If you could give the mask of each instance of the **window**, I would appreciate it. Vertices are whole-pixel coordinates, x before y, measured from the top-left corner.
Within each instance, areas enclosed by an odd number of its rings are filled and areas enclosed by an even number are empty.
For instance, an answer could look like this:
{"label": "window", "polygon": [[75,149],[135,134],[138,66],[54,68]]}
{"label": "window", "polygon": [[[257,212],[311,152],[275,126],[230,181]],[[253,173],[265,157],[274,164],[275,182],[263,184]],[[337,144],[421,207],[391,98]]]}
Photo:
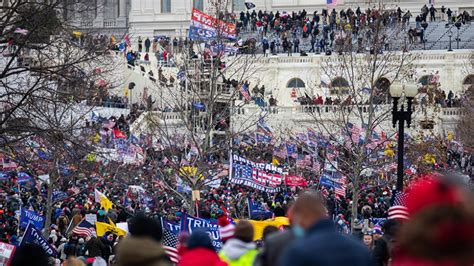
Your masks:
{"label": "window", "polygon": [[468,75],[465,79],[464,78],[463,85],[474,85],[474,74],[472,74]]}
{"label": "window", "polygon": [[390,85],[391,85],[389,80],[387,78],[381,77],[375,82],[375,86],[377,90],[382,92],[387,93],[389,92]]}
{"label": "window", "polygon": [[287,87],[290,88],[305,88],[305,84],[301,79],[297,78],[292,78],[294,79],[291,79],[288,83]]}
{"label": "window", "polygon": [[199,10],[203,11],[203,0],[194,0],[193,5],[193,7]]}
{"label": "window", "polygon": [[171,0],[161,0],[161,12],[164,13],[170,13],[171,11]]}
{"label": "window", "polygon": [[347,80],[341,77],[336,77],[331,83],[330,94],[348,94],[349,92],[349,84]]}

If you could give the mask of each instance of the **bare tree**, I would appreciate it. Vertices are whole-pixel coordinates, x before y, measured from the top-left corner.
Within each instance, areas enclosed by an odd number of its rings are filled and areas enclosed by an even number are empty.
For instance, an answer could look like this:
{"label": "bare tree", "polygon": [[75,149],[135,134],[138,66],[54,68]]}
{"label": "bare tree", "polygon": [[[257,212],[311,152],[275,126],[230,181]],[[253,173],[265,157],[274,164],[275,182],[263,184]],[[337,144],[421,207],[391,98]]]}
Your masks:
{"label": "bare tree", "polygon": [[[331,164],[336,171],[346,177],[352,197],[352,222],[358,215],[358,206],[359,196],[362,189],[362,179],[368,173],[381,169],[391,161],[390,157],[379,158],[378,153],[385,150],[393,131],[387,131],[387,127],[391,127],[391,112],[389,92],[390,85],[395,82],[413,82],[413,68],[412,64],[415,56],[410,53],[406,43],[400,42],[403,37],[404,32],[399,24],[391,26],[385,25],[384,20],[385,11],[382,7],[377,11],[381,15],[374,18],[373,22],[360,28],[356,43],[352,39],[351,28],[341,23],[341,29],[336,30],[335,48],[334,55],[322,58],[320,88],[328,91],[329,95],[326,99],[326,106],[308,106],[306,110],[313,116],[314,124],[309,126],[328,139],[330,148],[326,148],[320,153],[324,162]],[[395,51],[391,50],[389,44],[395,45]],[[373,136],[378,134],[377,141]],[[380,139],[381,135],[386,135]]]}
{"label": "bare tree", "polygon": [[[182,181],[182,185],[190,188],[193,192],[192,202],[197,199],[197,193],[207,185],[211,185],[226,175],[228,167],[222,163],[227,160],[234,137],[254,126],[263,112],[249,117],[246,123],[237,127],[230,124],[235,107],[243,106],[250,101],[250,96],[248,80],[255,74],[257,68],[254,63],[258,58],[236,53],[236,49],[228,42],[224,27],[221,23],[229,23],[227,13],[229,3],[225,1],[212,1],[210,10],[212,16],[219,19],[215,23],[216,36],[209,41],[193,40],[189,46],[180,51],[174,51],[172,63],[178,68],[177,78],[172,77],[168,79],[162,74],[165,70],[160,68],[158,78],[153,88],[147,88],[156,92],[160,96],[156,104],[158,111],[147,111],[136,122],[133,131],[152,135],[156,143],[160,160],[164,162],[166,171],[160,173],[165,185],[179,197],[186,201],[186,206],[192,206],[190,195],[176,192],[176,183]],[[227,49],[233,50],[233,55],[228,55]],[[150,103],[148,107],[154,106]]]}
{"label": "bare tree", "polygon": [[[0,133],[2,146],[42,132],[45,126],[38,126],[38,121],[31,121],[37,119],[41,119],[41,114],[52,106],[71,106],[85,100],[89,100],[97,94],[97,80],[105,78],[113,67],[109,53],[110,45],[109,40],[103,37],[99,38],[92,33],[78,32],[67,14],[89,12],[88,7],[81,5],[82,1],[78,0],[66,1],[16,1],[9,1],[9,5],[2,7],[0,27],[1,36],[0,41],[2,55],[0,59]],[[42,121],[43,124],[51,121]]]}

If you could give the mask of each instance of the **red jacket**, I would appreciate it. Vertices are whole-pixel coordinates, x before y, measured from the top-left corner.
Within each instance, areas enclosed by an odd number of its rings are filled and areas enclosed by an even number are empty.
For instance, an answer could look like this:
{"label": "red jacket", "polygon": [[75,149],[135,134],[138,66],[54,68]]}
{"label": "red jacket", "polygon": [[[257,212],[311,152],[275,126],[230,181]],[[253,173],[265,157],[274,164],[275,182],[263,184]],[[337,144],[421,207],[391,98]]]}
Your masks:
{"label": "red jacket", "polygon": [[220,259],[217,254],[217,253],[211,250],[204,248],[195,248],[185,253],[181,258],[178,266],[228,266],[228,264]]}

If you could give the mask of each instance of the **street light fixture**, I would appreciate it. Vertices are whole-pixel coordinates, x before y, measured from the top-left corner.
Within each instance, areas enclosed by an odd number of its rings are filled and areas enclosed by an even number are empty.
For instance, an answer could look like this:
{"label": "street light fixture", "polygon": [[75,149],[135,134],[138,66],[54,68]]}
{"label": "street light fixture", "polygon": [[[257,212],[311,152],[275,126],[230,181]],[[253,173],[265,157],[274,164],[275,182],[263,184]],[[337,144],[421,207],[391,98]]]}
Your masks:
{"label": "street light fixture", "polygon": [[449,41],[449,47],[448,51],[450,52],[453,51],[452,48],[452,32],[450,28],[448,33]]}
{"label": "street light fixture", "polygon": [[[402,191],[403,189],[404,166],[403,162],[404,154],[404,133],[405,121],[409,129],[411,124],[412,106],[413,100],[416,95],[418,91],[418,86],[415,84],[407,84],[403,85],[399,83],[393,83],[390,88],[390,94],[393,99],[392,120],[393,127],[395,128],[398,120],[399,125],[398,134],[398,140],[397,163],[397,180],[396,187],[398,191]],[[404,109],[404,104],[402,103],[399,111],[398,107],[398,103],[404,93],[407,103],[407,110]]]}

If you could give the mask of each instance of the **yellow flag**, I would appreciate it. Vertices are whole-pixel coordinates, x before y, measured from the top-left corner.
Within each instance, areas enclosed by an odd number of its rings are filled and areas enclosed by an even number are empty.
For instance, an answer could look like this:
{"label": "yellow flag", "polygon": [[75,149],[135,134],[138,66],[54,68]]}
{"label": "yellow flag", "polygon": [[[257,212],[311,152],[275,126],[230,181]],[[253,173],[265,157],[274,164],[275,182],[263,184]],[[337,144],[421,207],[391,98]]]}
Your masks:
{"label": "yellow flag", "polygon": [[452,141],[454,138],[453,133],[452,132],[448,132],[448,136],[447,137],[448,141]]}
{"label": "yellow flag", "polygon": [[274,157],[272,159],[272,163],[274,166],[278,166],[279,165],[279,161]]}
{"label": "yellow flag", "polygon": [[101,207],[105,209],[107,212],[111,207],[112,209],[113,204],[105,195],[96,189],[94,193],[95,198],[95,202],[100,203]]}
{"label": "yellow flag", "polygon": [[[253,226],[254,228],[254,240],[262,239],[263,235],[263,231],[265,227],[270,225],[278,227],[282,226],[286,226],[289,225],[289,221],[287,217],[276,217],[273,219],[269,219],[264,221],[248,220]],[[235,220],[236,223],[239,220]]]}
{"label": "yellow flag", "polygon": [[124,92],[124,96],[127,97],[129,96],[129,89],[127,88],[125,88]]}
{"label": "yellow flag", "polygon": [[122,236],[126,235],[126,231],[123,230],[115,226],[113,226],[109,224],[101,222],[96,222],[96,232],[98,237],[99,237],[103,236],[106,232],[110,232],[118,236]]}

